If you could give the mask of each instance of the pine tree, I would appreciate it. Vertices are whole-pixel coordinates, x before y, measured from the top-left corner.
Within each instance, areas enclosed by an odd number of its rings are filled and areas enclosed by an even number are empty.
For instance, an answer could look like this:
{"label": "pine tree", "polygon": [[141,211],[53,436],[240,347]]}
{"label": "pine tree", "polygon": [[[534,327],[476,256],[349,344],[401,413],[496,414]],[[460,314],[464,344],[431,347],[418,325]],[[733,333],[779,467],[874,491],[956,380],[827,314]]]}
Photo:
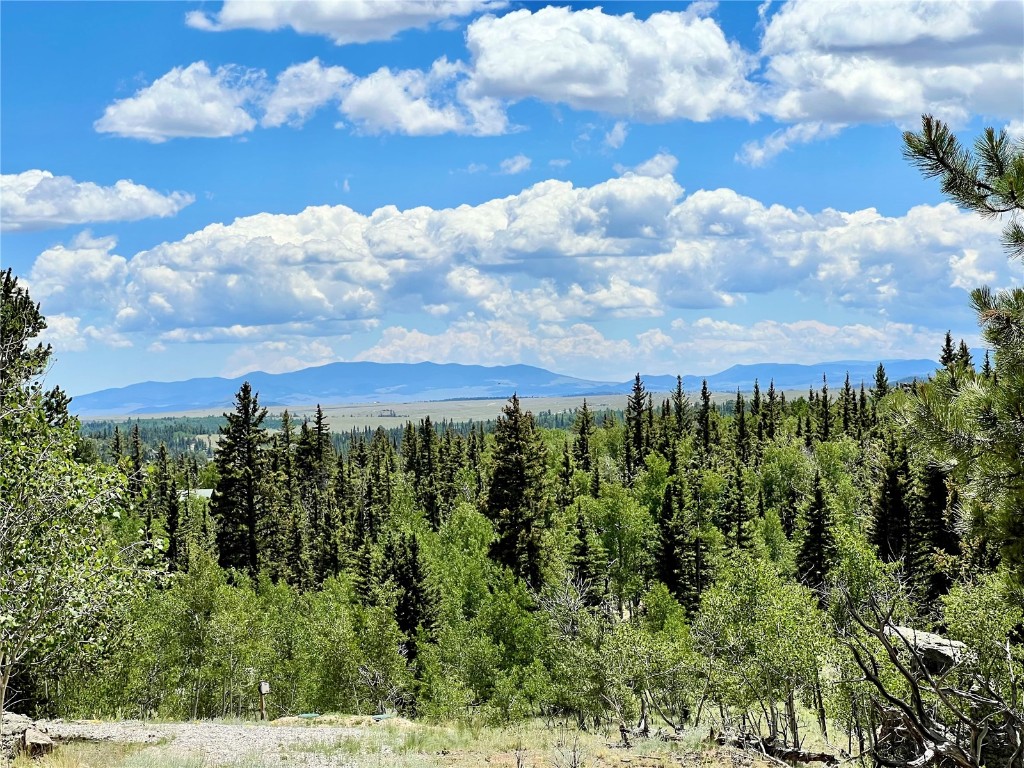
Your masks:
{"label": "pine tree", "polygon": [[585,605],[592,607],[600,606],[604,598],[604,564],[605,554],[599,538],[592,529],[581,507],[577,509],[574,541],[570,559],[570,566],[574,580],[580,589]]}
{"label": "pine tree", "polygon": [[744,549],[750,546],[750,514],[742,474],[742,465],[736,464],[733,468],[733,472],[725,503],[725,521],[727,538],[733,546],[739,549]]}
{"label": "pine tree", "polygon": [[591,439],[593,435],[594,425],[593,416],[588,406],[585,398],[578,412],[574,426],[576,434],[573,446],[573,452],[576,464],[582,471],[590,473],[592,458]]}
{"label": "pine tree", "polygon": [[486,515],[495,525],[496,538],[491,547],[492,557],[535,588],[540,588],[541,560],[541,535],[546,516],[546,497],[544,485],[545,449],[531,413],[522,411],[518,397],[514,394],[494,425],[493,468],[485,506]]}
{"label": "pine tree", "polygon": [[228,424],[220,429],[221,436],[215,459],[220,480],[212,499],[212,512],[216,525],[219,560],[222,567],[244,569],[254,576],[258,573],[260,541],[258,535],[262,501],[260,488],[264,463],[263,453],[268,441],[266,430],[262,427],[267,411],[258,405],[258,394],[253,393],[249,383],[245,381],[236,396],[234,412],[224,414]]}
{"label": "pine tree", "polygon": [[886,396],[889,391],[889,384],[886,372],[883,364],[879,362],[875,376],[875,383],[871,393],[873,399],[876,403]]}
{"label": "pine tree", "polygon": [[812,589],[818,591],[822,590],[835,558],[835,544],[830,512],[824,497],[820,474],[816,470],[812,491],[812,497],[803,514],[802,521],[802,536],[797,555],[797,569],[801,582]]}
{"label": "pine tree", "polygon": [[818,439],[822,442],[828,442],[831,436],[831,404],[827,382],[825,375],[823,375],[823,382],[819,400]]}
{"label": "pine tree", "polygon": [[745,465],[749,462],[751,450],[749,430],[745,410],[745,402],[738,388],[734,405],[733,425],[734,439],[734,444],[737,458],[741,465]]}
{"label": "pine tree", "polygon": [[673,445],[678,444],[689,429],[692,419],[691,406],[684,394],[682,379],[681,375],[677,375],[676,387],[672,395],[673,425],[674,429],[672,441]]}
{"label": "pine tree", "polygon": [[646,445],[648,440],[646,425],[646,410],[648,402],[648,397],[639,373],[637,372],[632,391],[627,401],[625,417],[624,444],[624,478],[627,486],[631,485],[636,475],[643,466],[646,453]]}
{"label": "pine tree", "polygon": [[949,501],[946,473],[934,463],[926,462],[918,467],[915,473],[914,491],[917,497],[912,509],[911,525],[908,537],[907,570],[911,583],[920,597],[923,605],[932,606],[952,585],[952,578],[938,566],[938,556],[958,554],[959,548],[958,538],[947,522],[947,508]]}
{"label": "pine tree", "polygon": [[712,442],[711,429],[711,398],[706,379],[702,381],[700,409],[698,415],[698,445],[702,456],[706,462],[709,456]]}
{"label": "pine tree", "polygon": [[683,596],[684,567],[682,533],[681,528],[684,502],[682,496],[683,492],[680,480],[674,476],[666,486],[663,496],[662,506],[657,521],[657,538],[655,547],[654,576],[667,587],[672,595],[681,600]]}
{"label": "pine tree", "polygon": [[973,371],[974,369],[972,356],[964,340],[961,338],[954,360],[954,365]]}
{"label": "pine tree", "polygon": [[850,382],[850,377],[848,372],[847,372],[841,397],[841,425],[844,434],[848,436],[856,436],[856,431],[854,427],[856,414],[856,396]]}
{"label": "pine tree", "polygon": [[872,521],[870,539],[877,549],[880,557],[887,562],[899,560],[907,554],[913,504],[909,461],[906,446],[900,441],[889,439],[886,443],[881,472],[872,500]]}
{"label": "pine tree", "polygon": [[946,330],[944,341],[940,355],[940,365],[947,369],[952,367],[956,359],[956,355],[950,330]]}
{"label": "pine tree", "polygon": [[778,401],[776,390],[774,386],[774,379],[771,378],[767,396],[765,435],[769,441],[774,440],[776,433],[780,411],[780,405]]}
{"label": "pine tree", "polygon": [[568,441],[567,439],[563,445],[562,457],[558,477],[558,484],[555,495],[558,508],[562,512],[566,511],[573,500],[573,485],[574,467]]}

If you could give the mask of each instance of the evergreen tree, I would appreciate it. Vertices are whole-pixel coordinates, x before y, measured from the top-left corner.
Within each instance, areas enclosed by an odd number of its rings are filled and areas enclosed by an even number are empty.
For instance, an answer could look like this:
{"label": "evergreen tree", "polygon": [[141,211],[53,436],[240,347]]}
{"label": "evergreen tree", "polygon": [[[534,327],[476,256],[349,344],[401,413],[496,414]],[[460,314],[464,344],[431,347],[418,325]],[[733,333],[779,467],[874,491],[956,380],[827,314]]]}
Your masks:
{"label": "evergreen tree", "polygon": [[831,436],[831,404],[826,377],[823,374],[823,382],[821,392],[819,399],[818,438],[821,442],[828,442]]}
{"label": "evergreen tree", "polygon": [[750,546],[750,521],[751,517],[744,486],[742,466],[738,464],[733,466],[733,471],[725,503],[725,521],[727,538],[732,545],[739,549],[744,549]]}
{"label": "evergreen tree", "polygon": [[745,402],[738,388],[734,405],[733,425],[734,439],[734,445],[737,458],[741,465],[745,465],[749,462],[751,450],[749,429],[745,412]]}
{"label": "evergreen tree", "polygon": [[631,485],[635,476],[643,466],[646,453],[645,447],[647,442],[646,413],[648,397],[639,373],[637,372],[631,394],[627,401],[625,417],[624,446],[624,474],[627,487]]}
{"label": "evergreen tree", "polygon": [[954,360],[954,365],[973,371],[973,361],[972,356],[964,340],[961,338]]}
{"label": "evergreen tree", "polygon": [[872,398],[876,403],[886,396],[889,391],[889,384],[886,372],[883,364],[879,363],[876,370],[874,387],[872,389]]}
{"label": "evergreen tree", "polygon": [[949,497],[946,472],[932,462],[923,462],[915,472],[915,492],[918,498],[913,506],[911,524],[908,539],[907,568],[911,583],[925,606],[933,605],[952,587],[952,579],[939,565],[939,556],[957,554],[959,550],[958,538],[947,521]]}
{"label": "evergreen tree", "polygon": [[677,375],[676,387],[672,395],[672,401],[673,423],[674,431],[672,441],[673,445],[677,444],[683,437],[689,429],[692,421],[692,416],[690,403],[684,394],[682,379],[681,375]]}
{"label": "evergreen tree", "polygon": [[577,414],[574,426],[576,434],[573,446],[573,452],[576,464],[582,471],[589,473],[591,469],[592,456],[591,439],[593,435],[594,425],[593,416],[588,406],[585,398]]}
{"label": "evergreen tree", "polygon": [[850,377],[848,372],[847,372],[841,397],[841,425],[844,434],[848,436],[856,436],[856,430],[854,426],[856,419],[856,396],[850,382]]}
{"label": "evergreen tree", "polygon": [[948,369],[952,367],[956,359],[956,354],[950,330],[946,330],[939,361],[941,366]]}
{"label": "evergreen tree", "polygon": [[700,394],[701,402],[698,417],[698,444],[701,454],[706,461],[709,456],[712,442],[711,429],[711,398],[705,378],[702,382],[701,396]]}
{"label": "evergreen tree", "polygon": [[234,412],[224,414],[228,424],[220,429],[221,439],[218,444],[215,460],[220,479],[212,499],[212,512],[216,525],[219,560],[222,567],[244,569],[254,577],[258,571],[260,541],[258,531],[262,503],[261,486],[264,463],[263,453],[268,441],[266,430],[262,427],[267,411],[258,405],[258,394],[254,394],[249,383],[245,381],[236,396]]}
{"label": "evergreen tree", "polygon": [[802,536],[797,555],[797,569],[801,582],[812,589],[818,591],[822,590],[835,558],[835,543],[830,512],[824,497],[820,474],[816,470],[812,491],[812,497],[803,514],[802,525]]}
{"label": "evergreen tree", "polygon": [[570,566],[574,580],[580,589],[585,605],[592,607],[600,606],[604,597],[604,562],[605,554],[599,538],[592,529],[581,507],[577,511],[574,540],[570,560]]}
{"label": "evergreen tree", "polygon": [[684,502],[682,484],[678,478],[673,477],[666,486],[660,512],[657,521],[657,536],[654,561],[654,576],[662,582],[677,599],[683,600],[684,562],[684,547],[681,528]]}
{"label": "evergreen tree", "polygon": [[767,395],[767,399],[765,411],[766,415],[765,422],[765,435],[768,440],[774,440],[776,433],[780,412],[780,405],[774,385],[774,379],[771,379]]}
{"label": "evergreen tree", "polygon": [[889,439],[886,443],[880,475],[872,501],[872,523],[869,536],[884,561],[889,562],[901,559],[907,554],[913,503],[909,462],[906,446],[900,441]]}
{"label": "evergreen tree", "polygon": [[493,468],[485,506],[486,515],[494,523],[496,536],[491,548],[492,557],[535,588],[540,588],[541,558],[541,535],[546,516],[546,497],[544,485],[545,449],[532,414],[521,410],[519,399],[514,394],[494,425]]}

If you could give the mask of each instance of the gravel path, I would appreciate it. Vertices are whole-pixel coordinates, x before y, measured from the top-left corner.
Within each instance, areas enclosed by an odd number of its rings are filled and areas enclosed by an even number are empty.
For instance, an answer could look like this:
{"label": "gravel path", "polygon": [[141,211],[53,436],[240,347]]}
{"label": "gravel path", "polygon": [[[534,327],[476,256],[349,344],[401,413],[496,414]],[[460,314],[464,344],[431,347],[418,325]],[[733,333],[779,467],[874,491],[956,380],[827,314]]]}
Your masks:
{"label": "gravel path", "polygon": [[200,759],[203,766],[250,765],[259,766],[294,765],[306,768],[346,768],[353,764],[339,745],[347,740],[365,738],[365,729],[333,726],[278,726],[254,724],[233,724],[202,722],[184,723],[159,723],[136,721],[104,722],[82,721],[50,721],[43,723],[51,737],[63,741],[73,740],[104,741],[138,744],[153,744],[145,752],[155,757]]}

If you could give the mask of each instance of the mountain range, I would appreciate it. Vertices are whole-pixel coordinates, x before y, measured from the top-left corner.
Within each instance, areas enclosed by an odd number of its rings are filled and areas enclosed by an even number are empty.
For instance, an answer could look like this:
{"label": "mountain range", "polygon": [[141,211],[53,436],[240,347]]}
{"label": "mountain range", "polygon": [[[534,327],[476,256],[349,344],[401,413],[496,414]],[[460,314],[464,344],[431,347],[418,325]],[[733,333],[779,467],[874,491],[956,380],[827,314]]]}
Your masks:
{"label": "mountain range", "polygon": [[[79,395],[72,400],[71,411],[82,417],[146,414],[202,410],[218,413],[232,408],[235,394],[245,380],[259,393],[260,404],[270,407],[288,407],[376,402],[408,402],[484,398],[506,398],[517,392],[520,397],[628,394],[634,381],[616,382],[575,378],[528,365],[494,366],[423,363],[340,362],[278,374],[256,371],[236,378],[206,377],[174,382],[146,382]],[[840,387],[848,373],[854,386],[872,386],[878,362],[846,360],[804,365],[773,363],[733,366],[712,376],[683,375],[684,390],[693,397],[706,378],[710,390],[717,392],[750,391],[756,378],[764,389],[771,380],[779,390],[819,388],[825,375],[834,391]],[[890,382],[928,376],[938,367],[936,362],[924,359],[883,361]],[[645,387],[652,392],[668,392],[675,388],[676,376],[643,376]]]}

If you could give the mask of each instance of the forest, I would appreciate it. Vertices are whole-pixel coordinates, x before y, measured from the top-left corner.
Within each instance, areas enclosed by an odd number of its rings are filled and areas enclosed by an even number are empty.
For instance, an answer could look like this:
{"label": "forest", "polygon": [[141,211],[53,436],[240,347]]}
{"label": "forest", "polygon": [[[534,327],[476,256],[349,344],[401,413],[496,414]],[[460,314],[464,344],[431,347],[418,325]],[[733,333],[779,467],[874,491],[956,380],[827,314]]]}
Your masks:
{"label": "forest", "polygon": [[[630,734],[698,727],[731,732],[784,759],[798,759],[810,733],[837,758],[884,766],[1022,766],[1024,723],[1020,689],[1024,660],[1024,291],[980,288],[972,294],[988,353],[976,362],[964,341],[940,340],[941,366],[928,381],[896,384],[880,365],[873,382],[824,382],[795,398],[757,380],[719,409],[708,391],[650,394],[638,374],[624,412],[591,412],[586,403],[568,418],[538,420],[514,394],[493,424],[409,422],[403,430],[332,434],[320,408],[313,418],[271,417],[247,383],[236,394],[216,442],[197,451],[193,432],[82,427],[67,412],[68,397],[38,384],[51,351],[34,340],[46,325],[39,308],[9,269],[2,281],[0,533],[0,700],[7,707],[46,716],[162,718],[255,717],[257,682],[271,683],[270,717],[306,712],[399,713],[427,720],[473,719],[500,725],[532,718]],[[991,130],[966,150],[941,122],[925,117],[921,132],[906,135],[906,155],[962,206],[992,216],[1024,209],[1024,151]],[[1004,230],[1010,257],[1022,256],[1024,231],[1012,216]]]}

